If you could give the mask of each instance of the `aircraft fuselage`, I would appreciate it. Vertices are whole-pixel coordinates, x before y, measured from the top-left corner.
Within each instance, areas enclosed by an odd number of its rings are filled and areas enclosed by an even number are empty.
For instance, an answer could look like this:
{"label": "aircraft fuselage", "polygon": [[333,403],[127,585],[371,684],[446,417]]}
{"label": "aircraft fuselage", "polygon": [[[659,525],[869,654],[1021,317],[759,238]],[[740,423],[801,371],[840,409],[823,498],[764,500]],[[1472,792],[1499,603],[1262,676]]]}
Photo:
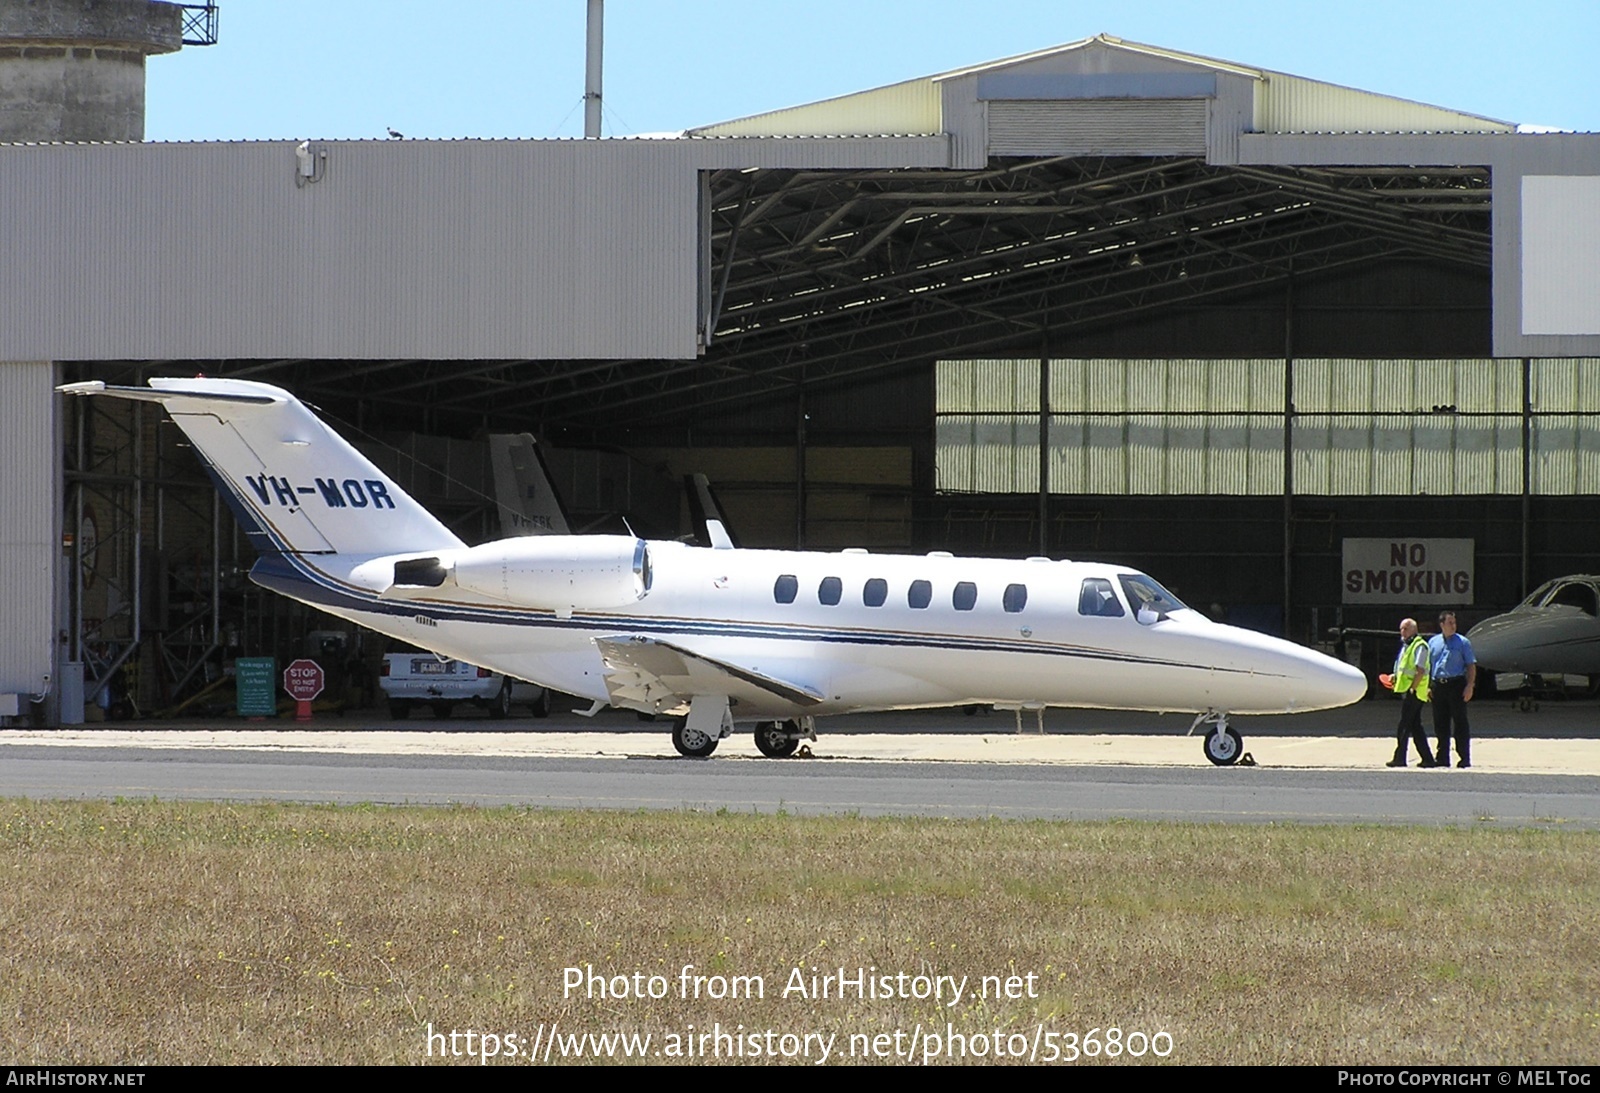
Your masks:
{"label": "aircraft fuselage", "polygon": [[[595,639],[648,638],[806,689],[815,701],[795,702],[757,691],[736,700],[738,720],[971,704],[1076,706],[1148,711],[1292,712],[1342,706],[1364,694],[1365,681],[1358,670],[1292,643],[1220,624],[1182,606],[1158,619],[1132,602],[1121,578],[1148,579],[1132,570],[1107,564],[826,552],[706,549],[673,542],[650,542],[650,589],[626,607],[564,612],[508,602],[455,587],[415,588],[383,596],[348,579],[361,560],[340,574],[309,558],[265,564],[255,573],[259,583],[405,641],[585,698],[609,702],[608,669]],[[1084,582],[1095,582],[1116,613],[1085,614]],[[564,536],[517,541],[565,557]]]}

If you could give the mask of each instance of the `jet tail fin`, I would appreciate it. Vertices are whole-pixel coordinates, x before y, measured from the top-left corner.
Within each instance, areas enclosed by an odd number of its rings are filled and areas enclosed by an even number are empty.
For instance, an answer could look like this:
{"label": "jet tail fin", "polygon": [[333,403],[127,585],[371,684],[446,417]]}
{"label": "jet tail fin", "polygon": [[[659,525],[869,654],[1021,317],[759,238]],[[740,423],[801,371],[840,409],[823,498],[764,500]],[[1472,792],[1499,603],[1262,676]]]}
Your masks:
{"label": "jet tail fin", "polygon": [[63,385],[61,392],[159,402],[190,440],[258,551],[264,556],[310,554],[372,555],[460,548],[463,542],[296,398],[277,386],[245,380],[154,378],[147,388],[110,386],[98,381]]}
{"label": "jet tail fin", "polygon": [[695,528],[695,538],[698,545],[719,549],[731,549],[737,547],[737,542],[716,498],[707,476],[699,472],[685,477],[685,487],[691,515]]}
{"label": "jet tail fin", "polygon": [[503,533],[506,537],[551,534],[570,534],[570,524],[537,441],[530,433],[515,434],[492,434],[488,437],[496,498]]}

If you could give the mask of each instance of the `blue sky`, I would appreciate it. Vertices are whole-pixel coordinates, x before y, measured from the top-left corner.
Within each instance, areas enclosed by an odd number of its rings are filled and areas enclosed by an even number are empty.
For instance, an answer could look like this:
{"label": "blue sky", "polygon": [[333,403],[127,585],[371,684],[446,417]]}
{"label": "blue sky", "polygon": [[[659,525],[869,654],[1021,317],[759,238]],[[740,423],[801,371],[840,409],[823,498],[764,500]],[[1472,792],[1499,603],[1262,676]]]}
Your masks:
{"label": "blue sky", "polygon": [[[670,131],[819,99],[1073,41],[1099,32],[1523,123],[1600,132],[1600,0],[1460,0],[1447,4],[1406,0],[1273,0],[1129,0],[1113,5],[1016,0],[995,4],[946,0],[808,0],[802,4],[751,0],[609,0],[606,23],[605,134]],[[390,126],[413,138],[581,136],[585,1],[560,0],[220,0],[220,44],[152,59],[148,67],[147,140],[381,138]]]}

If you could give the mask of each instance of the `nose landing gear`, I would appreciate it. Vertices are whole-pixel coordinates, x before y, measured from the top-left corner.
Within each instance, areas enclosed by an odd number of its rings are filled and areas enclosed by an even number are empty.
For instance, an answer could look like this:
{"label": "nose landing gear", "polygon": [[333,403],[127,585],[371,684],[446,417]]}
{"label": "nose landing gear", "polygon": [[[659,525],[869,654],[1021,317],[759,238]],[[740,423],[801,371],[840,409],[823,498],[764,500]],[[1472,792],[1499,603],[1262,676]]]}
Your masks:
{"label": "nose landing gear", "polygon": [[1203,748],[1206,758],[1212,763],[1219,766],[1233,765],[1239,761],[1243,753],[1242,739],[1239,733],[1228,725],[1228,713],[1209,710],[1196,716],[1189,731],[1190,735],[1204,724],[1212,726],[1204,737]]}

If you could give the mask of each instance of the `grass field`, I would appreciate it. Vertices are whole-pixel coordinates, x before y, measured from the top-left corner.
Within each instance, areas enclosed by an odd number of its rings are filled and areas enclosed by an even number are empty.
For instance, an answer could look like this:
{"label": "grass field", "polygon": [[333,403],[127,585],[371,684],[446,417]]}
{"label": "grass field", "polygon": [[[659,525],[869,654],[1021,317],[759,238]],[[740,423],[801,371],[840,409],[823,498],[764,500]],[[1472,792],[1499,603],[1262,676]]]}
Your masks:
{"label": "grass field", "polygon": [[[790,816],[0,801],[3,1057],[13,1063],[417,1063],[495,1048],[495,1065],[524,1061],[530,1051],[594,1055],[582,1034],[650,1034],[650,1062],[715,1052],[817,1061],[828,1036],[830,1062],[898,1051],[918,1061],[987,1061],[1028,1048],[1024,1059],[1117,1049],[1181,1063],[1596,1063],[1600,1053],[1600,836],[1584,832],[807,818]],[[868,982],[894,997],[808,996],[815,975],[869,968]],[[564,989],[565,968],[589,966],[608,981],[605,998]],[[739,981],[752,994],[759,975],[765,997],[706,997]],[[939,982],[945,998],[897,997]],[[783,994],[798,967],[808,991]]]}

